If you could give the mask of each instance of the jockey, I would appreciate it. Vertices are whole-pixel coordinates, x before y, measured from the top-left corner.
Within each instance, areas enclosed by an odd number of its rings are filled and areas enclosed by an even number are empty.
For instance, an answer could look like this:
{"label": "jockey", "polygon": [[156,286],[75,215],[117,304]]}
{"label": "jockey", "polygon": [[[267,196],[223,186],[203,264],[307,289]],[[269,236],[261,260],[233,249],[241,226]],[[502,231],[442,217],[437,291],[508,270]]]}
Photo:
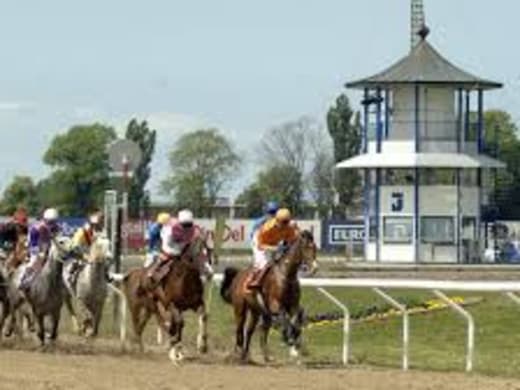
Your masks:
{"label": "jockey", "polygon": [[279,208],[278,203],[274,201],[269,201],[265,206],[265,214],[261,217],[254,220],[250,236],[250,238],[254,246],[254,240],[256,233],[261,227],[265,222],[272,218],[274,218]]}
{"label": "jockey", "polygon": [[7,251],[11,251],[15,246],[18,240],[20,233],[27,234],[27,228],[28,220],[27,213],[24,208],[19,208],[13,215],[9,221],[4,224],[0,225],[0,249]]}
{"label": "jockey", "polygon": [[[72,240],[72,253],[73,253],[80,258],[75,260],[71,263],[68,273],[69,274],[67,279],[71,286],[73,286],[75,278],[82,268],[84,259],[88,256],[91,246],[94,241],[96,234],[103,231],[103,216],[100,211],[96,211],[89,216],[87,222],[74,233]],[[108,267],[107,270],[107,280],[111,281],[108,274]]]}
{"label": "jockey", "polygon": [[254,247],[254,265],[253,263],[254,273],[252,279],[248,286],[252,288],[259,288],[264,275],[268,268],[267,266],[275,255],[286,249],[286,245],[293,243],[296,239],[298,234],[298,229],[291,222],[291,214],[288,209],[282,208],[277,211],[276,216],[265,223],[256,234],[255,240],[256,244]]}
{"label": "jockey", "polygon": [[19,288],[24,289],[29,286],[36,273],[35,267],[39,259],[46,260],[51,243],[51,240],[58,234],[59,230],[58,220],[59,214],[57,210],[53,208],[49,208],[44,211],[42,219],[30,227],[29,232],[29,263],[20,281]]}
{"label": "jockey", "polygon": [[159,255],[160,250],[162,245],[161,232],[164,226],[165,226],[170,222],[171,218],[170,214],[163,212],[158,215],[156,222],[151,225],[148,230],[148,235],[147,239],[148,243],[148,248],[144,265],[145,268],[149,267],[155,262]]}
{"label": "jockey", "polygon": [[[193,213],[187,209],[179,211],[176,221],[164,227],[161,232],[161,252],[160,257],[163,260],[180,257],[189,246],[191,244],[200,237],[202,231],[200,227],[194,223]],[[201,271],[206,277],[210,278],[213,274],[213,270],[212,268],[206,259],[199,259],[203,267]]]}

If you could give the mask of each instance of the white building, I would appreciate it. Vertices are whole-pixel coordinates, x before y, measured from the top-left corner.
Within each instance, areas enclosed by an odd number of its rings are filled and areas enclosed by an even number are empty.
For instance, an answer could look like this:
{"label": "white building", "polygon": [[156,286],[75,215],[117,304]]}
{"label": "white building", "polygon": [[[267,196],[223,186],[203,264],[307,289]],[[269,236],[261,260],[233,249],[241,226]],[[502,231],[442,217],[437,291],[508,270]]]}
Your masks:
{"label": "white building", "polygon": [[337,168],[360,169],[364,172],[365,226],[365,257],[368,262],[441,263],[460,263],[476,261],[484,249],[482,243],[482,208],[490,201],[484,182],[492,170],[505,167],[502,163],[485,155],[485,133],[483,117],[484,92],[501,87],[499,83],[477,77],[455,66],[439,54],[427,41],[428,29],[424,28],[419,32],[420,40],[409,54],[387,69],[371,77],[348,83],[347,88],[364,89],[364,131],[361,155],[338,164]]}

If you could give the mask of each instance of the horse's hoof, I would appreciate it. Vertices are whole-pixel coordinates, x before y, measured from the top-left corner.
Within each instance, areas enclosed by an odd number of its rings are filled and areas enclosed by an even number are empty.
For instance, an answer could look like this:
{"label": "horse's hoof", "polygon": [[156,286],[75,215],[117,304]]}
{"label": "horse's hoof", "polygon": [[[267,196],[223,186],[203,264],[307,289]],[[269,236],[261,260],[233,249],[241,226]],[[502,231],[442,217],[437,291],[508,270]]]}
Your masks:
{"label": "horse's hoof", "polygon": [[298,359],[300,356],[299,350],[294,346],[291,346],[289,350],[289,354],[290,358],[294,359]]}
{"label": "horse's hoof", "polygon": [[264,356],[264,363],[266,364],[273,363],[275,360],[273,356],[269,355],[268,356]]}
{"label": "horse's hoof", "polygon": [[183,354],[180,350],[180,348],[172,347],[170,350],[168,355],[171,362],[176,366],[178,366],[180,362],[184,359],[184,355]]}
{"label": "horse's hoof", "polygon": [[207,354],[208,352],[208,347],[207,345],[203,345],[199,347],[198,348],[198,352],[201,354]]}

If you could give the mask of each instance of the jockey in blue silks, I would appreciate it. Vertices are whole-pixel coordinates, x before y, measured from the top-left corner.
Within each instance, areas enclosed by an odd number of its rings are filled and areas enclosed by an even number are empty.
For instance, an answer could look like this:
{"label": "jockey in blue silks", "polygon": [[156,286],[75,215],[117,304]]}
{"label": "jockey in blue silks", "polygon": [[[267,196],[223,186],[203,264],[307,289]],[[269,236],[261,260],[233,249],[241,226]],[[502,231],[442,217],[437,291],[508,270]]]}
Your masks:
{"label": "jockey in blue silks", "polygon": [[265,209],[265,214],[261,217],[254,220],[253,225],[251,230],[250,239],[252,243],[256,233],[261,227],[265,222],[272,218],[274,218],[279,208],[278,202],[271,201],[266,204]]}
{"label": "jockey in blue silks", "polygon": [[163,227],[169,223],[171,219],[170,213],[160,213],[157,217],[156,223],[151,224],[148,230],[147,241],[147,252],[144,267],[149,267],[154,263],[158,256],[161,249],[162,243],[161,230],[162,232]]}
{"label": "jockey in blue silks", "polygon": [[36,274],[36,265],[39,259],[45,261],[50,248],[52,239],[59,233],[59,228],[58,221],[59,215],[57,210],[53,208],[49,208],[44,211],[43,218],[31,226],[29,230],[29,262],[23,274],[19,284],[19,288],[23,289],[28,287]]}

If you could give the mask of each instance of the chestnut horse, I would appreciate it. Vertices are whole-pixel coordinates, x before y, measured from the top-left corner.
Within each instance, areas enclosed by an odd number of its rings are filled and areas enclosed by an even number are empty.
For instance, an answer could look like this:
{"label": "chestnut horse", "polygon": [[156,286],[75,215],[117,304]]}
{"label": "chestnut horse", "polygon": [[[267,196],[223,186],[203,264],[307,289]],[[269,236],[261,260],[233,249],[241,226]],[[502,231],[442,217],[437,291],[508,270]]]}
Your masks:
{"label": "chestnut horse", "polygon": [[270,329],[274,320],[279,320],[282,325],[284,340],[290,348],[291,357],[298,357],[301,344],[301,328],[303,320],[303,310],[300,305],[300,298],[301,292],[298,277],[298,272],[301,266],[310,267],[312,273],[317,272],[316,247],[312,233],[308,231],[302,231],[296,240],[280,258],[274,261],[263,277],[260,288],[252,291],[247,285],[251,277],[252,267],[241,271],[234,268],[227,268],[225,271],[220,293],[225,302],[233,305],[236,324],[236,350],[240,355],[242,362],[248,361],[249,355],[250,341],[260,318],[262,318],[261,335],[260,342],[264,359],[267,363],[270,359],[267,342]]}
{"label": "chestnut horse", "polygon": [[[206,236],[201,235],[194,242],[187,246],[180,258],[171,260],[169,271],[159,282],[164,294],[158,294],[156,290],[149,287],[148,274],[148,268],[133,268],[123,277],[123,288],[130,310],[135,337],[142,351],[142,334],[147,323],[152,314],[156,316],[161,327],[170,337],[170,348],[169,356],[173,363],[177,363],[184,358],[181,349],[182,333],[184,325],[182,313],[188,310],[195,311],[199,317],[199,333],[197,341],[197,346],[200,353],[207,353],[207,314],[204,299],[204,286],[201,276],[202,266],[199,261],[211,261],[211,250],[207,245]],[[167,310],[167,318],[163,317],[158,309],[158,299]]]}

